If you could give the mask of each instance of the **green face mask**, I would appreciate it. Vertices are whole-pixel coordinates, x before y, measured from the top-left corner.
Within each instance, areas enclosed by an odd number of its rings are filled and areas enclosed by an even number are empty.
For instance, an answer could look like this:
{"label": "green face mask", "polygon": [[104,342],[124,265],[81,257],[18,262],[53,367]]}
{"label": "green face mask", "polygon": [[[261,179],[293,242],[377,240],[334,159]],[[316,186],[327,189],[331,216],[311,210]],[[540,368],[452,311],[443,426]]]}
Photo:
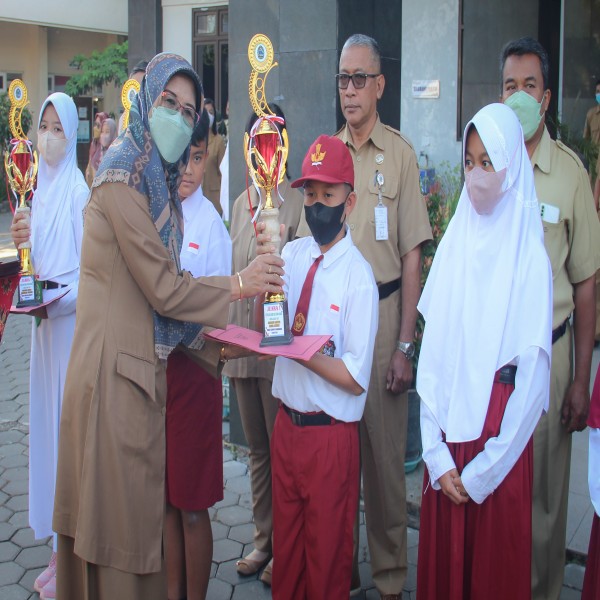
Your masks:
{"label": "green face mask", "polygon": [[541,111],[543,100],[539,103],[529,94],[522,90],[508,97],[504,102],[508,106],[515,112],[521,124],[523,131],[525,141],[530,140],[537,130],[542,118]]}
{"label": "green face mask", "polygon": [[150,132],[159,152],[165,161],[169,163],[175,163],[182,155],[190,143],[193,129],[185,122],[181,113],[164,107],[159,106],[153,108],[152,112],[149,118],[149,126]]}

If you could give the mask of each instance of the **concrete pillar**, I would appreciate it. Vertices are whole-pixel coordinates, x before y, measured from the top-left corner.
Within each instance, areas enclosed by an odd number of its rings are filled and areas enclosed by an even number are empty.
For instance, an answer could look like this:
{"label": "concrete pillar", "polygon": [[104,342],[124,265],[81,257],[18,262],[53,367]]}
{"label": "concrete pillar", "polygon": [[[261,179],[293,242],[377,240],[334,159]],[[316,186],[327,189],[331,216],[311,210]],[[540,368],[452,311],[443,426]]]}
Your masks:
{"label": "concrete pillar", "polygon": [[30,103],[28,107],[33,117],[32,126],[27,136],[35,143],[37,140],[37,124],[39,117],[39,110],[41,105],[48,95],[48,61],[47,28],[43,26],[32,25],[28,27],[28,35],[27,51],[25,55],[25,62],[23,72],[23,79],[27,87],[28,93],[28,98]]}
{"label": "concrete pillar", "polygon": [[128,61],[129,71],[141,60],[149,60],[162,50],[162,11],[161,0],[128,0],[128,23],[129,29],[128,36],[129,44]]}

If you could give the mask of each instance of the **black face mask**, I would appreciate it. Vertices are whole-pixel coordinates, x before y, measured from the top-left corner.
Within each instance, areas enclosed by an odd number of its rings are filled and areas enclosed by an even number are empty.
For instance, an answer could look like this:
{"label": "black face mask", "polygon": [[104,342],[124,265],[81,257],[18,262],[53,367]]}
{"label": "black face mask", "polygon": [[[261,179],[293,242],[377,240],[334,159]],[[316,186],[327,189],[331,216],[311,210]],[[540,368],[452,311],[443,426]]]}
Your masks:
{"label": "black face mask", "polygon": [[317,244],[321,246],[329,244],[334,239],[341,229],[343,225],[341,218],[343,214],[346,202],[345,201],[338,205],[333,207],[327,206],[320,202],[317,202],[310,206],[304,206],[306,221]]}

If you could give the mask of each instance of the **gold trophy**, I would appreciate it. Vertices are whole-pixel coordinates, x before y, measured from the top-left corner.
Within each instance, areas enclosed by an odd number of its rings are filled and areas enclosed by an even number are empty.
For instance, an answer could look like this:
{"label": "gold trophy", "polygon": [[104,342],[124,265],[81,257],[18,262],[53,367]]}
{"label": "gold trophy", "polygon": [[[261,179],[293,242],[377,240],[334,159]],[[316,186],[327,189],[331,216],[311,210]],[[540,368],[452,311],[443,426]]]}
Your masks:
{"label": "gold trophy", "polygon": [[121,93],[121,102],[124,109],[121,131],[123,131],[128,127],[130,109],[136,94],[138,94],[140,89],[140,84],[136,79],[130,78],[124,84]]}
{"label": "gold trophy", "polygon": [[[249,96],[252,107],[258,117],[250,133],[246,133],[244,139],[244,156],[254,184],[260,189],[260,203],[253,221],[259,219],[266,225],[265,232],[271,236],[271,241],[277,249],[280,244],[279,208],[273,201],[273,191],[278,196],[278,186],[283,181],[289,144],[285,128],[280,131],[276,124],[284,125],[284,120],[273,114],[265,99],[265,88],[266,78],[270,70],[278,64],[274,59],[273,46],[268,37],[262,34],[256,34],[251,40],[248,47],[248,56],[252,69],[249,82]],[[263,337],[260,346],[290,344],[293,338],[289,325],[287,300],[283,293],[266,294],[263,306]]]}
{"label": "gold trophy", "polygon": [[[26,204],[26,195],[33,190],[38,168],[37,153],[32,150],[32,145],[22,129],[21,119],[22,111],[28,103],[26,86],[19,78],[11,82],[8,93],[11,104],[9,115],[9,125],[13,138],[9,144],[9,149],[5,153],[4,162],[7,179],[14,194],[18,201],[16,212],[25,214],[27,222],[30,222],[30,209]],[[42,289],[41,284],[35,275],[31,257],[31,240],[18,245],[21,268],[18,289],[18,297],[17,308],[35,306],[42,304]]]}

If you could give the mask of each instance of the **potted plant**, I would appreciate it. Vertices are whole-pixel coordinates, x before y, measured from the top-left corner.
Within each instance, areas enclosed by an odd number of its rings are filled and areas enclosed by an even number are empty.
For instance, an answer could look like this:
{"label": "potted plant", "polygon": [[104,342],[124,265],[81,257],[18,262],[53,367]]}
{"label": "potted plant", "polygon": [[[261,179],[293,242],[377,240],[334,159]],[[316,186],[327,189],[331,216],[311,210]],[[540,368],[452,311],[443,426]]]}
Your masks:
{"label": "potted plant", "polygon": [[[436,250],[456,209],[462,186],[462,176],[460,166],[452,167],[447,163],[442,163],[441,167],[431,183],[427,187],[429,192],[423,196],[427,209],[432,232],[432,239],[422,245],[422,261],[421,288],[422,290],[429,274]],[[420,429],[420,399],[415,388],[416,374],[425,322],[419,313],[416,325],[415,353],[412,359],[413,371],[413,388],[408,391],[408,431],[405,461],[405,472],[409,473],[417,467],[422,457],[422,451]]]}

